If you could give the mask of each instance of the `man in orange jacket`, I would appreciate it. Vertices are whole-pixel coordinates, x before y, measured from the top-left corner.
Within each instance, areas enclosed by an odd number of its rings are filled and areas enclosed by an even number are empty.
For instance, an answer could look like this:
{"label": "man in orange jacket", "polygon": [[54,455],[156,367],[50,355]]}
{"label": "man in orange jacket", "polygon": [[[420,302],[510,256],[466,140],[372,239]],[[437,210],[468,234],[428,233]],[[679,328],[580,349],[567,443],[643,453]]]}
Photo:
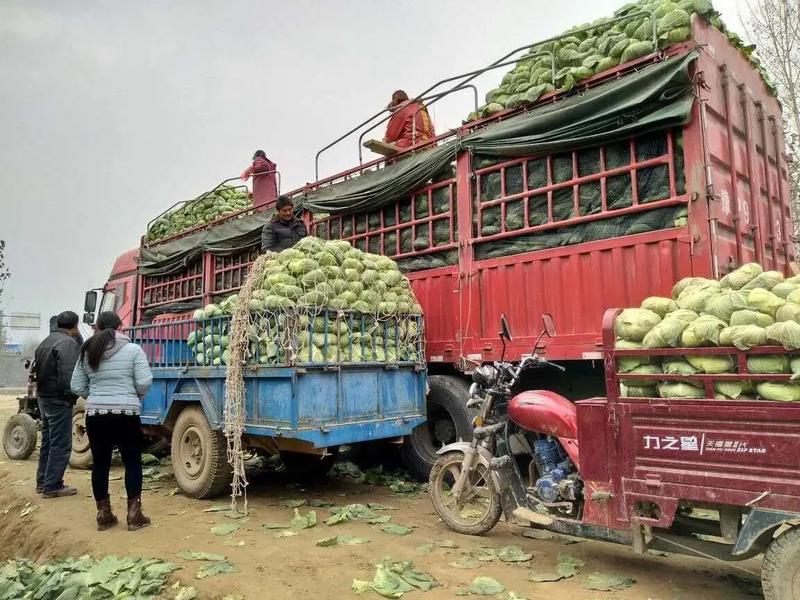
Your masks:
{"label": "man in orange jacket", "polygon": [[407,148],[435,138],[435,131],[428,112],[424,105],[418,100],[411,101],[406,92],[397,89],[392,96],[392,100],[387,107],[393,114],[388,123],[386,134],[383,141],[394,145],[400,148]]}

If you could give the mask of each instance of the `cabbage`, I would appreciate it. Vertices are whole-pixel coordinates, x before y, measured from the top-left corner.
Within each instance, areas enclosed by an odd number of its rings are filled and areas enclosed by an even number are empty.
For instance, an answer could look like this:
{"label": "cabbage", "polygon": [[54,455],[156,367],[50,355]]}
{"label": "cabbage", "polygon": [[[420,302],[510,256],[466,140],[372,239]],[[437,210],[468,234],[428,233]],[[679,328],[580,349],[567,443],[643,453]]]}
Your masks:
{"label": "cabbage", "polygon": [[800,384],[794,383],[763,382],[755,386],[760,397],[768,400],[788,402],[800,401]]}
{"label": "cabbage", "polygon": [[742,287],[741,290],[748,290],[760,288],[771,290],[778,285],[784,283],[784,278],[781,272],[773,271],[767,271],[758,275]]}
{"label": "cabbage", "polygon": [[614,326],[616,336],[625,340],[635,342],[641,342],[647,333],[662,320],[655,312],[645,309],[624,309],[617,317],[615,321]]}
{"label": "cabbage", "polygon": [[692,384],[683,382],[662,382],[658,384],[659,396],[663,398],[704,398],[705,394],[704,390]]}
{"label": "cabbage", "polygon": [[662,364],[662,369],[665,374],[690,375],[698,374],[698,370],[683,358],[679,357],[664,357]]}
{"label": "cabbage", "polygon": [[750,373],[759,374],[782,374],[790,372],[790,364],[789,357],[785,355],[753,355],[747,358],[747,368]]}
{"label": "cabbage", "polygon": [[707,345],[719,345],[719,334],[726,326],[725,322],[713,315],[702,315],[690,322],[682,334],[681,339],[681,345],[685,347],[695,347]]}
{"label": "cabbage", "polygon": [[667,313],[677,310],[677,304],[670,298],[669,298],[655,296],[646,298],[642,303],[640,308],[649,310],[659,315],[663,319]]}
{"label": "cabbage", "polygon": [[800,322],[800,305],[790,302],[788,302],[777,309],[775,317],[777,322],[791,321]]}
{"label": "cabbage", "polygon": [[800,324],[792,321],[788,321],[773,324],[766,328],[767,341],[774,343],[779,344],[788,350],[795,350],[800,349]]}
{"label": "cabbage", "polygon": [[752,280],[763,272],[762,267],[756,263],[748,263],[725,276],[720,281],[722,287],[738,290],[747,284]]}
{"label": "cabbage", "polygon": [[723,321],[729,321],[733,313],[740,310],[744,310],[748,308],[748,299],[747,294],[741,292],[730,290],[721,290],[719,293],[711,297],[706,303],[704,308],[704,312],[714,316]]}
{"label": "cabbage", "polygon": [[686,360],[701,373],[710,374],[718,374],[732,372],[734,368],[734,361],[731,356],[723,355],[687,355]]}
{"label": "cabbage", "polygon": [[624,384],[621,388],[621,397],[632,397],[647,398],[658,397],[658,394],[656,385],[649,386],[636,386]]}
{"label": "cabbage", "polygon": [[709,284],[696,285],[686,288],[679,296],[676,302],[679,308],[691,310],[699,313],[703,311],[708,301],[714,296],[718,294],[720,289],[718,282],[709,282]]}
{"label": "cabbage", "polygon": [[774,323],[775,321],[772,317],[760,312],[751,310],[741,310],[736,312],[731,315],[730,322],[730,326],[751,325],[755,325],[764,328]]}
{"label": "cabbage", "polygon": [[[644,375],[659,374],[663,373],[663,372],[660,366],[653,364],[644,364],[634,368],[629,371],[630,374],[640,374]],[[656,381],[652,380],[626,379],[624,384],[632,386],[647,386],[656,385]]]}
{"label": "cabbage", "polygon": [[658,323],[647,333],[643,339],[642,345],[646,348],[658,348],[675,347],[679,345],[682,333],[688,324],[685,320],[669,315]]}
{"label": "cabbage", "polygon": [[746,350],[766,343],[766,330],[755,325],[742,325],[740,326],[734,326],[723,329],[720,333],[719,338],[719,346],[734,346],[741,350]]}
{"label": "cabbage", "polygon": [[767,314],[774,317],[777,309],[787,301],[764,289],[758,288],[750,291],[748,297],[748,304],[760,312]]}
{"label": "cabbage", "polygon": [[[641,365],[649,364],[653,361],[650,356],[626,356],[617,358],[617,364],[619,372],[626,373]],[[615,348],[623,350],[635,350],[643,348],[642,344],[635,342],[630,342],[619,338],[615,343]]]}
{"label": "cabbage", "polygon": [[739,399],[745,391],[742,382],[732,381],[722,381],[715,383],[714,388],[717,395],[716,397],[720,399]]}
{"label": "cabbage", "polygon": [[690,277],[679,280],[674,286],[671,294],[673,299],[677,299],[683,291],[690,288],[697,287],[704,287],[708,285],[718,284],[714,281],[703,278],[695,277]]}
{"label": "cabbage", "polygon": [[799,378],[800,378],[800,357],[795,356],[790,358],[790,369],[793,375],[792,378],[793,380]]}

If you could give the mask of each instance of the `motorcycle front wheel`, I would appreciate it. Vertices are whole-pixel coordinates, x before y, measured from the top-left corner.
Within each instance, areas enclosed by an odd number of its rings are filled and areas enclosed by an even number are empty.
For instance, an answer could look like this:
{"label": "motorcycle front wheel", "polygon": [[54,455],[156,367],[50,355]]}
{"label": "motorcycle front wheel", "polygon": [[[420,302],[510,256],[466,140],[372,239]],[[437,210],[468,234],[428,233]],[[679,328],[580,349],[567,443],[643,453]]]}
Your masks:
{"label": "motorcycle front wheel", "polygon": [[431,471],[429,480],[431,497],[436,513],[451,530],[468,535],[481,535],[491,530],[499,520],[502,512],[499,494],[496,490],[489,471],[485,465],[478,463],[475,467],[458,501],[451,493],[453,486],[461,473],[464,454],[455,450],[442,455],[435,463]]}

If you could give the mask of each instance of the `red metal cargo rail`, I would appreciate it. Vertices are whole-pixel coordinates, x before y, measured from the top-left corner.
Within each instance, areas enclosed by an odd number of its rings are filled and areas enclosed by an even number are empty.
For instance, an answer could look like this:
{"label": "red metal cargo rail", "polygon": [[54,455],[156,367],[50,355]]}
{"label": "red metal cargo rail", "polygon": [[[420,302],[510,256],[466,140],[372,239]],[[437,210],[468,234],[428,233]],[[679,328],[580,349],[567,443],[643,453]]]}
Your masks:
{"label": "red metal cargo rail", "polygon": [[[790,238],[789,191],[779,105],[750,63],[721,33],[700,19],[693,19],[691,41],[600,74],[576,86],[583,89],[615,79],[663,57],[701,49],[694,67],[695,99],[690,122],[680,130],[666,130],[598,147],[483,164],[463,150],[458,155],[452,173],[377,211],[319,218],[311,226],[319,237],[347,239],[359,248],[393,257],[404,265],[426,313],[428,361],[466,366],[467,361],[488,361],[500,358],[495,329],[498,315],[504,312],[514,324],[517,335],[506,357],[515,360],[532,351],[543,312],[554,315],[560,332],[537,349],[551,359],[594,359],[602,357],[601,322],[604,310],[611,306],[634,306],[647,296],[668,294],[675,281],[686,276],[717,276],[754,259],[766,268],[789,272],[795,256]],[[230,257],[203,256],[178,275],[143,277],[139,289],[137,322],[143,322],[151,311],[178,302],[208,303],[238,289],[257,250]],[[294,196],[356,177],[386,163],[379,159],[291,192]],[[524,110],[508,111],[439,137],[441,141],[502,120]],[[563,95],[547,94],[539,104],[557,102]]]}

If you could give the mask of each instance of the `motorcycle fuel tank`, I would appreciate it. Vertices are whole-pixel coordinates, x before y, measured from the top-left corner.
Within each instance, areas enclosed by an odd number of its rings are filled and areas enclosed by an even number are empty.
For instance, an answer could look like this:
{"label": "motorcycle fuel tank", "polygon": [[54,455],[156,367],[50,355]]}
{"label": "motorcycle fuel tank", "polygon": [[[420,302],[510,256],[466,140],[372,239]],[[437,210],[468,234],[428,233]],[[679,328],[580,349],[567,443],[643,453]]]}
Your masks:
{"label": "motorcycle fuel tank", "polygon": [[510,401],[508,408],[508,414],[512,421],[527,430],[572,440],[577,439],[577,423],[576,408],[573,403],[556,393],[544,390],[521,392]]}

